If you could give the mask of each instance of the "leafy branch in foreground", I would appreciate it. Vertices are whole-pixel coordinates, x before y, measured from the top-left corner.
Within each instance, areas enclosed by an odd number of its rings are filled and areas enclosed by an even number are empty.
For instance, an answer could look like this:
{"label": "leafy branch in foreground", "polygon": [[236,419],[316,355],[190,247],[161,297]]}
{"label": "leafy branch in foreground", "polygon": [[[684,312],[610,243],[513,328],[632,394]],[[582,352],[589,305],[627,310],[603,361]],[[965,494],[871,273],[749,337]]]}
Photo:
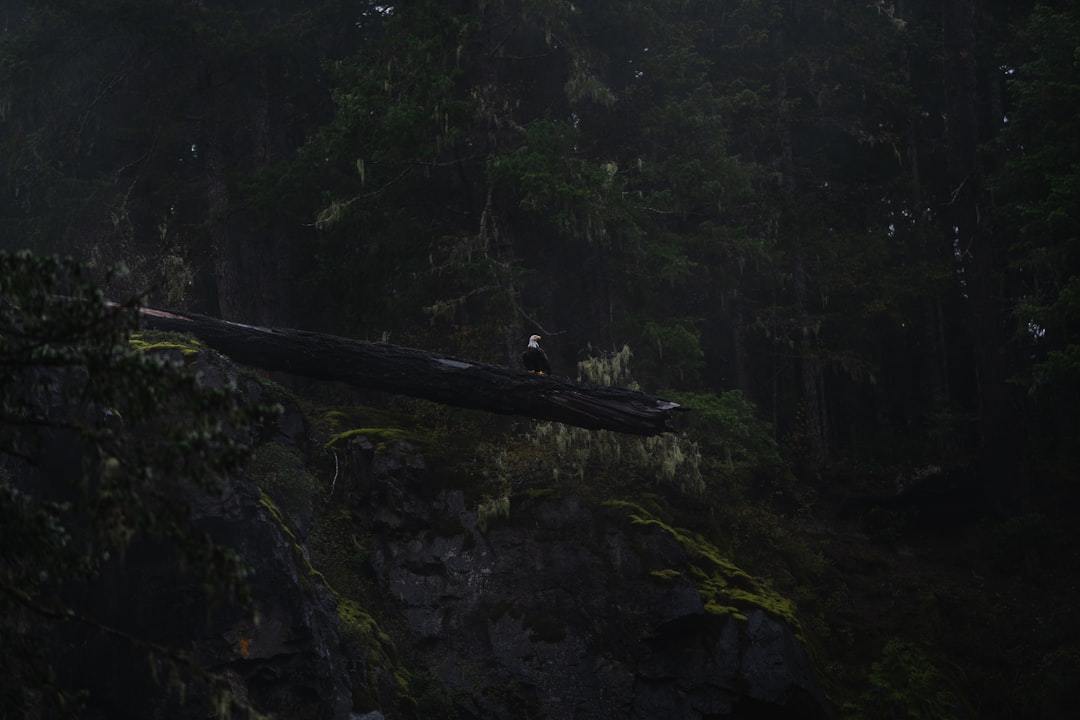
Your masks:
{"label": "leafy branch in foreground", "polygon": [[0,517],[6,534],[0,550],[0,640],[6,649],[0,662],[0,706],[23,716],[78,716],[81,704],[78,688],[63,687],[51,657],[58,637],[75,623],[148,651],[152,667],[168,668],[169,687],[182,688],[182,677],[205,682],[218,715],[234,709],[257,714],[186,653],[140,637],[138,630],[90,616],[70,600],[79,588],[90,587],[104,566],[123,573],[125,552],[134,544],[153,543],[188,572],[200,572],[205,602],[249,607],[248,568],[234,552],[219,545],[193,522],[193,503],[219,498],[226,478],[241,467],[248,454],[254,426],[265,419],[268,409],[246,407],[229,381],[214,389],[177,361],[132,349],[128,341],[138,322],[136,301],[108,304],[77,262],[0,252],[0,412]]}

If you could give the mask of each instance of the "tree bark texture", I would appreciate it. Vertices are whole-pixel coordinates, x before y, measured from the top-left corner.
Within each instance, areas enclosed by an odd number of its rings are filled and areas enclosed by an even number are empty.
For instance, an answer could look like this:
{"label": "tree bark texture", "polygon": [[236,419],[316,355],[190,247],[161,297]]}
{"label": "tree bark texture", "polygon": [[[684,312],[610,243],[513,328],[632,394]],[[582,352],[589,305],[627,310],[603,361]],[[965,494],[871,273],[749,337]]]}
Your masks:
{"label": "tree bark texture", "polygon": [[984,180],[978,154],[978,144],[983,132],[979,122],[979,101],[976,66],[976,5],[974,0],[947,0],[943,5],[943,46],[948,145],[948,177],[951,189],[950,218],[954,231],[951,239],[959,253],[964,272],[970,317],[980,411],[981,459],[985,473],[994,483],[997,500],[1003,508],[1023,503],[1026,493],[1023,464],[1018,447],[1022,443],[1016,424],[1016,408],[1010,406],[1008,376],[1004,349],[1008,341],[1004,328],[1005,310],[1001,305],[1000,265],[985,198]]}
{"label": "tree bark texture", "polygon": [[682,409],[679,404],[640,392],[592,384],[467,361],[387,343],[363,341],[292,329],[268,328],[225,321],[195,314],[143,308],[140,313],[145,328],[189,333],[238,363],[323,380],[344,382],[357,387],[416,397],[456,406],[560,422],[589,429],[604,429],[640,435],[654,435],[669,431],[668,422],[673,411]]}

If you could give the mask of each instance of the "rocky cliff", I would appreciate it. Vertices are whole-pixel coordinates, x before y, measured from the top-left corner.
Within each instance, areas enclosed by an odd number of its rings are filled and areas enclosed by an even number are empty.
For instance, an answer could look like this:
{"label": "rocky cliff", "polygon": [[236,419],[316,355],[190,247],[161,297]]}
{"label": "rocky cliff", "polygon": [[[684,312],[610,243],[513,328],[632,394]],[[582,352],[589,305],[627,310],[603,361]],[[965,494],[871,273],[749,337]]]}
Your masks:
{"label": "rocky cliff", "polygon": [[724,560],[702,538],[665,526],[636,505],[613,501],[592,508],[573,495],[534,493],[511,497],[509,506],[489,520],[469,506],[461,489],[441,488],[433,469],[404,442],[380,449],[359,435],[347,449],[351,471],[348,498],[356,524],[372,542],[367,554],[375,581],[406,621],[406,636],[421,664],[448,688],[464,716],[482,718],[810,718],[823,716],[821,693],[807,659],[790,606]]}
{"label": "rocky cliff", "polygon": [[[242,556],[252,568],[254,608],[206,607],[205,589],[178,570],[171,554],[155,545],[135,546],[123,561],[109,564],[79,602],[85,611],[105,623],[163,646],[182,648],[235,695],[277,718],[327,720],[430,717],[590,719],[641,718],[824,718],[822,694],[808,661],[792,606],[726,560],[702,537],[668,525],[640,505],[618,501],[590,503],[571,493],[548,490],[512,494],[484,510],[431,459],[383,430],[354,431],[329,450],[314,451],[309,424],[295,403],[279,393],[286,413],[260,436],[248,472],[229,479],[221,497],[193,497],[195,523]],[[144,650],[116,636],[85,629],[68,633],[58,645],[58,666],[67,685],[88,689],[86,718],[200,717],[215,696],[214,684],[187,682],[183,690],[152,672]],[[208,384],[239,384],[253,401],[268,399],[268,385],[219,360],[198,370]]]}

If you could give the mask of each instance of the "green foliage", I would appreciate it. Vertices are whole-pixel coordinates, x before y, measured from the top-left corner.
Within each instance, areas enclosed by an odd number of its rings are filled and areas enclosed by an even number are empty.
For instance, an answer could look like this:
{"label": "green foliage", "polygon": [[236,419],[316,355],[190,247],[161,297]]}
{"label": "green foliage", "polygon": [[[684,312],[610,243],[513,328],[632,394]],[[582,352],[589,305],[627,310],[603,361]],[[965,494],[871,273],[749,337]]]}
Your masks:
{"label": "green foliage", "polygon": [[666,395],[693,411],[684,419],[687,434],[694,439],[704,452],[722,457],[728,469],[743,468],[780,468],[784,464],[770,426],[758,418],[757,408],[736,389],[719,394],[670,392]]}
{"label": "green foliage", "polygon": [[[368,711],[393,706],[409,717],[425,717],[422,708],[451,702],[435,679],[425,674],[412,674],[387,629],[386,616],[377,614],[375,607],[385,611],[385,597],[372,581],[369,551],[373,542],[342,498],[350,493],[335,493],[321,481],[322,473],[350,472],[347,468],[319,463],[317,471],[306,466],[303,458],[295,449],[273,442],[257,446],[246,468],[261,490],[260,502],[286,536],[292,539],[294,562],[308,570],[307,584],[320,586],[333,595],[337,602],[338,632],[342,645],[356,666],[352,689],[354,711]],[[401,453],[404,436],[429,448],[429,441],[418,434],[395,428],[366,428],[338,433],[323,449],[335,453],[350,453],[350,440],[361,437],[371,439],[379,453]],[[351,413],[339,408],[323,412],[321,432],[329,433],[354,420],[390,420],[390,412],[354,407]],[[303,526],[307,537],[298,537]]]}
{"label": "green foliage", "polygon": [[[367,676],[361,679],[367,688],[375,688],[379,685],[377,671],[396,667],[396,649],[392,640],[379,626],[372,616],[355,601],[348,598],[340,598],[338,604],[338,613],[342,640],[357,656],[372,664],[367,669]],[[372,709],[377,707],[377,697],[370,697],[367,702],[359,701],[360,709]],[[398,689],[403,695],[408,693],[408,685],[406,680],[400,675],[397,679]]]}
{"label": "green foliage", "polygon": [[949,720],[956,717],[961,705],[948,677],[922,649],[907,641],[894,639],[885,644],[880,658],[871,666],[868,678],[871,687],[863,694],[856,708],[848,708],[848,715],[855,720]]}
{"label": "green foliage", "polygon": [[269,496],[275,504],[301,516],[311,516],[316,499],[321,499],[325,492],[319,480],[304,467],[303,459],[297,451],[276,442],[267,442],[259,445],[253,452],[246,466],[247,472],[256,482],[261,490]]}
{"label": "green foliage", "polygon": [[571,238],[584,238],[588,241],[606,241],[611,223],[619,219],[622,183],[618,179],[618,167],[614,162],[589,160],[575,151],[575,144],[581,141],[580,133],[571,123],[537,119],[528,126],[523,146],[513,152],[496,156],[490,162],[491,180],[516,193],[518,205],[530,220],[549,225],[553,231]]}
{"label": "green foliage", "polygon": [[460,298],[484,299],[496,286],[502,268],[478,219],[460,211],[461,198],[477,191],[471,182],[461,183],[463,167],[477,165],[476,153],[464,146],[471,119],[482,111],[480,98],[462,88],[461,81],[472,58],[461,54],[478,29],[468,16],[440,2],[422,2],[394,8],[394,12],[365,20],[364,29],[372,34],[355,55],[324,63],[336,110],[332,119],[307,141],[289,172],[281,197],[296,188],[310,196],[312,187],[319,190],[308,209],[316,227],[315,244],[307,250],[312,260],[311,288],[318,300],[330,304],[352,331],[372,335],[395,329],[400,341],[405,331],[423,329],[425,307],[433,317],[452,317]]}
{"label": "green foliage", "polygon": [[1034,389],[1043,389],[1062,379],[1076,380],[1080,375],[1080,363],[1076,362],[1076,333],[1080,323],[1080,219],[1075,208],[1080,207],[1080,153],[1070,139],[1076,132],[1077,121],[1073,109],[1080,100],[1080,84],[1076,80],[1080,62],[1075,51],[1075,39],[1080,27],[1080,17],[1074,8],[1037,5],[1021,34],[1023,62],[1009,69],[1008,83],[1017,103],[1000,141],[1007,159],[1006,170],[994,179],[1006,198],[999,212],[1015,233],[1011,249],[1012,269],[1024,285],[1015,312],[1018,340],[1031,347],[1037,360],[1030,383]]}
{"label": "green foliage", "polygon": [[673,318],[663,325],[651,320],[645,323],[641,329],[641,336],[648,351],[643,358],[643,366],[663,383],[673,385],[692,386],[699,384],[701,371],[705,365],[700,332],[695,326],[695,320],[688,318]]}
{"label": "green foliage", "polygon": [[1000,571],[1013,572],[1024,569],[1029,560],[1034,557],[1038,557],[1048,549],[1058,546],[1062,540],[1062,533],[1048,517],[1040,513],[1025,513],[987,527],[987,551],[993,566]]}
{"label": "green foliage", "polygon": [[5,649],[5,674],[15,682],[4,684],[4,707],[22,707],[31,702],[53,709],[72,708],[74,694],[50,680],[48,653],[59,625],[74,623],[121,638],[150,653],[155,664],[170,668],[169,675],[207,681],[220,708],[250,710],[246,703],[222,690],[221,680],[203,671],[184,651],[162,647],[88,616],[69,601],[68,590],[73,582],[92,582],[103,564],[121,567],[125,550],[134,542],[162,541],[174,551],[181,567],[200,574],[208,601],[248,604],[247,569],[234,552],[221,547],[191,524],[190,498],[195,493],[216,497],[226,476],[242,467],[252,426],[268,417],[266,409],[246,407],[232,388],[206,390],[192,373],[157,353],[136,351],[127,342],[137,323],[134,304],[109,305],[78,263],[0,252],[0,386],[5,387],[0,414],[0,455],[4,469],[0,487],[0,510],[6,534],[0,554],[0,631]]}

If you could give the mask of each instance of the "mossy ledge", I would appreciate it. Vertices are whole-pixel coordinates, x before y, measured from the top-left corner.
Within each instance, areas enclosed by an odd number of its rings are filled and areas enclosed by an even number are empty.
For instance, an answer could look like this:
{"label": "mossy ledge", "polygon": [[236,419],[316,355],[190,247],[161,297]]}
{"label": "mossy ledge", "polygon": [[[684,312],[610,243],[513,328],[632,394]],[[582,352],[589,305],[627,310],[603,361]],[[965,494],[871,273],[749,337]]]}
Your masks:
{"label": "mossy ledge", "polygon": [[172,332],[146,330],[135,333],[129,338],[129,344],[133,349],[143,352],[166,351],[177,351],[186,359],[192,358],[208,348],[201,341],[189,334]]}
{"label": "mossy ledge", "polygon": [[340,624],[341,642],[363,661],[364,671],[353,687],[354,707],[366,710],[376,709],[378,705],[379,670],[388,674],[396,701],[408,704],[413,703],[407,678],[408,674],[398,660],[395,644],[370,613],[366,612],[357,601],[339,592],[311,562],[279,508],[267,493],[260,488],[259,503],[267,512],[292,545],[294,561],[307,571],[308,582],[318,583],[327,588],[337,601],[336,610]]}
{"label": "mossy ledge", "polygon": [[328,449],[336,448],[356,437],[364,437],[372,443],[378,451],[384,452],[399,442],[407,442],[414,444],[422,440],[413,433],[403,429],[394,427],[363,427],[348,430],[339,433],[330,438],[324,446]]}
{"label": "mossy ledge", "polygon": [[[656,529],[668,534],[677,541],[687,555],[689,579],[698,588],[706,612],[717,615],[731,616],[746,621],[748,610],[761,609],[781,619],[795,630],[796,638],[803,639],[794,603],[768,587],[765,581],[750,575],[725,558],[711,542],[698,533],[668,525],[637,504],[622,500],[608,500],[601,505],[623,515],[632,527],[640,529]],[[662,581],[672,581],[679,573],[670,567],[651,570],[652,577]]]}

